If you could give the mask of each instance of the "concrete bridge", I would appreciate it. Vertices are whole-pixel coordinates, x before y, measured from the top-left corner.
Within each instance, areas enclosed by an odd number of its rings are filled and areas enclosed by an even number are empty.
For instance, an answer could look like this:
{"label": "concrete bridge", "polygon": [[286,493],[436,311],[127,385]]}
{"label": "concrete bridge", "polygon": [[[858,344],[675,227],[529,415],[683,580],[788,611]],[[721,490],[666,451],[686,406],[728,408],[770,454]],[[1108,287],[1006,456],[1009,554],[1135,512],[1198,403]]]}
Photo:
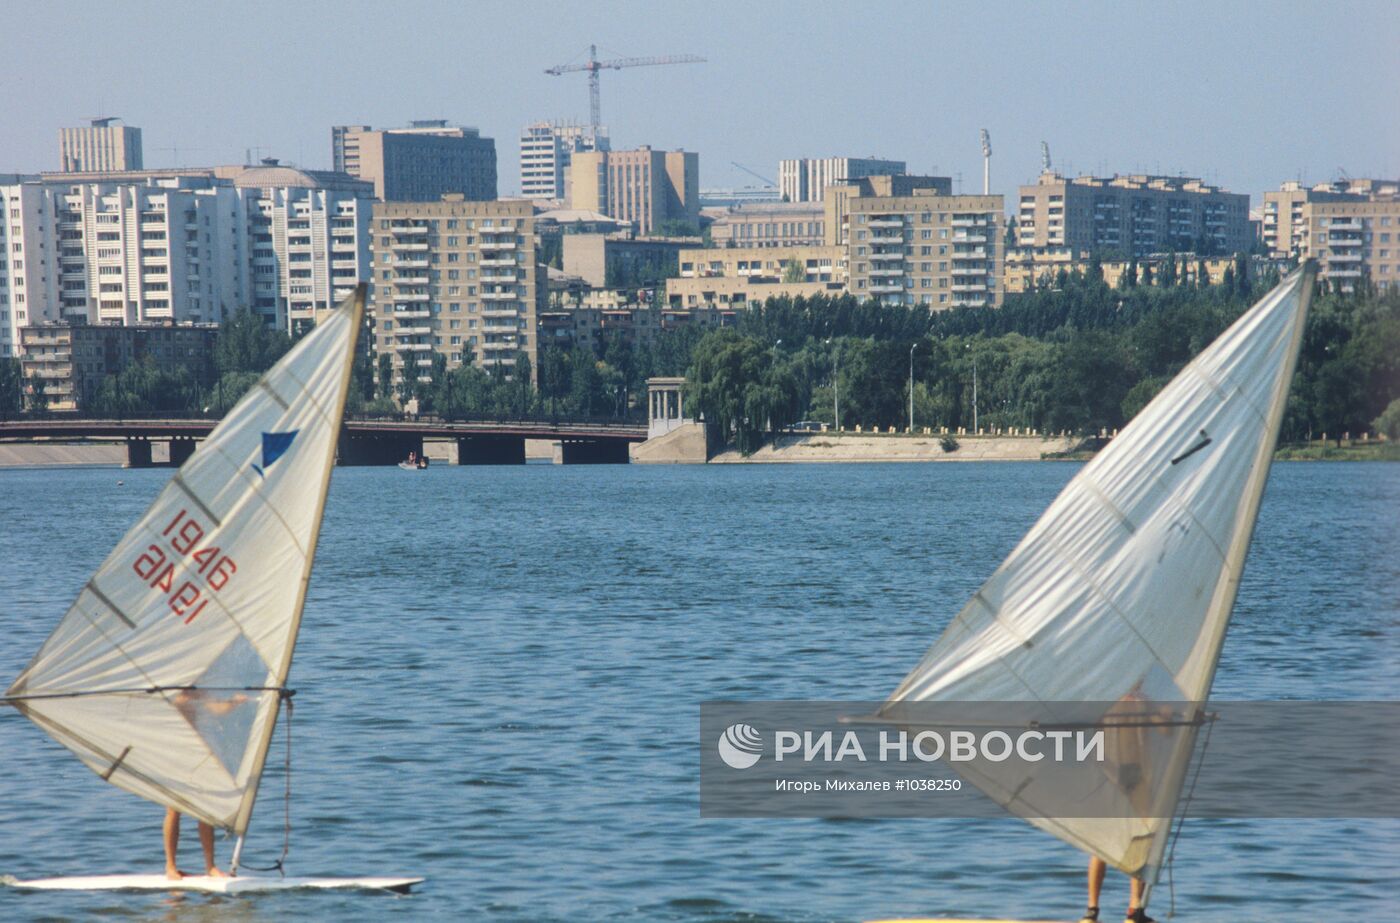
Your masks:
{"label": "concrete bridge", "polygon": [[[342,465],[395,465],[413,452],[422,455],[425,439],[457,442],[459,464],[524,464],[526,439],[545,440],[560,444],[556,459],[565,464],[628,463],[630,444],[646,441],[647,427],[641,424],[548,420],[492,421],[450,421],[431,418],[406,419],[348,418],[343,422],[337,461]],[[54,417],[0,421],[0,442],[43,442],[60,440],[125,441],[129,467],[152,467],[152,443],[169,443],[169,465],[178,467],[192,455],[197,441],[208,435],[218,421],[209,419],[151,419],[117,420]]]}

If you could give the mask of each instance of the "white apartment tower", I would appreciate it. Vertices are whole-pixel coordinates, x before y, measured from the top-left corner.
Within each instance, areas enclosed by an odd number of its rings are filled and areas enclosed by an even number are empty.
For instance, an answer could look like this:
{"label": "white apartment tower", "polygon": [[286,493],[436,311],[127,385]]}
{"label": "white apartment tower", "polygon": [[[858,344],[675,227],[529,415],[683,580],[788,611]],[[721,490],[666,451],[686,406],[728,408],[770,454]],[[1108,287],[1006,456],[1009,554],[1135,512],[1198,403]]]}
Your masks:
{"label": "white apartment tower", "polygon": [[828,158],[802,158],[781,160],[779,166],[779,183],[782,200],[788,202],[819,202],[824,200],[826,187],[846,181],[871,176],[905,174],[907,170],[906,162],[873,158],[832,157]]}
{"label": "white apartment tower", "polygon": [[561,200],[567,198],[566,181],[566,168],[570,165],[573,153],[611,150],[606,128],[555,122],[538,122],[523,128],[520,139],[521,196],[536,200]]}
{"label": "white apartment tower", "polygon": [[369,274],[368,226],[371,185],[339,174],[316,173],[265,163],[257,167],[239,166],[164,172],[54,173],[38,178],[0,177],[0,196],[5,214],[0,236],[0,354],[15,354],[19,345],[18,328],[45,321],[69,320],[87,324],[172,322],[219,323],[243,306],[261,315],[268,324],[295,333],[314,323],[316,311],[330,308]]}
{"label": "white apartment tower", "polygon": [[141,129],[120,124],[121,119],[110,117],[92,119],[87,127],[63,128],[59,129],[60,151],[60,171],[67,172],[126,170],[138,170],[143,168]]}

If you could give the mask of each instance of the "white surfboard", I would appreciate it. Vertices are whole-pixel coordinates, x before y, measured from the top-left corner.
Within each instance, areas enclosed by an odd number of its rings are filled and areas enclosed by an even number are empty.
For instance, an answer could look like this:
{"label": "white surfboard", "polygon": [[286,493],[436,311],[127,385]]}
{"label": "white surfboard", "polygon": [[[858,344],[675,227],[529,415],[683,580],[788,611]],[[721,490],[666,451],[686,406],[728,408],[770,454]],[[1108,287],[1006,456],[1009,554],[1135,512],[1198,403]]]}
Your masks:
{"label": "white surfboard", "polygon": [[18,880],[5,876],[0,882],[15,888],[34,890],[94,891],[99,890],[170,891],[180,890],[222,894],[239,894],[306,889],[334,889],[379,890],[408,894],[412,886],[424,882],[423,878],[366,877],[362,878],[282,878],[248,877],[216,878],[205,876],[187,876],[176,881],[159,874],[119,874],[117,875],[62,877],[28,880]]}

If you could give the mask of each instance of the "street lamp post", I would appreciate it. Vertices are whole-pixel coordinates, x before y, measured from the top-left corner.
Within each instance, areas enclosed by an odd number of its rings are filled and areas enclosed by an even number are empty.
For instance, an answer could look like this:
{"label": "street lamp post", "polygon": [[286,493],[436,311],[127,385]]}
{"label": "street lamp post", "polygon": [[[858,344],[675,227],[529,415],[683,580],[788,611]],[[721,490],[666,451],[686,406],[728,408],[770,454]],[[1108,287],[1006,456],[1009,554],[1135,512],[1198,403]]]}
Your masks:
{"label": "street lamp post", "polygon": [[[973,396],[972,403],[974,418],[972,435],[976,435],[978,431],[978,388],[977,363],[975,354],[972,354],[973,368]],[[971,351],[972,343],[965,346],[967,350]]]}
{"label": "street lamp post", "polygon": [[[834,416],[834,428],[836,432],[840,433],[839,412],[839,349],[834,353],[833,368],[833,380]],[[832,344],[832,339],[828,338],[825,343]]]}
{"label": "street lamp post", "polygon": [[908,431],[912,435],[914,428],[914,371],[913,362],[914,352],[918,345],[917,341],[911,345],[909,363],[909,420]]}

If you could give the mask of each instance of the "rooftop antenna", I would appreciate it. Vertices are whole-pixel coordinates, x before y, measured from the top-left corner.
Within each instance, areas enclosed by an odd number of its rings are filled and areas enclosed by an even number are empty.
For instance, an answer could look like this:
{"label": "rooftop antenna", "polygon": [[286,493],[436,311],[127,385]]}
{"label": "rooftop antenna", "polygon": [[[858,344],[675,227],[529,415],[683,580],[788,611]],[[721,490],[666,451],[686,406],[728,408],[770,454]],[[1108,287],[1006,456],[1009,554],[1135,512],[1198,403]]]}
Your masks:
{"label": "rooftop antenna", "polygon": [[1041,147],[1042,171],[1047,173],[1052,171],[1052,161],[1049,147],[1047,141],[1041,141],[1040,145]]}
{"label": "rooftop antenna", "polygon": [[990,195],[990,158],[992,153],[988,131],[984,127],[980,132],[981,147],[984,160],[984,172],[983,195]]}

